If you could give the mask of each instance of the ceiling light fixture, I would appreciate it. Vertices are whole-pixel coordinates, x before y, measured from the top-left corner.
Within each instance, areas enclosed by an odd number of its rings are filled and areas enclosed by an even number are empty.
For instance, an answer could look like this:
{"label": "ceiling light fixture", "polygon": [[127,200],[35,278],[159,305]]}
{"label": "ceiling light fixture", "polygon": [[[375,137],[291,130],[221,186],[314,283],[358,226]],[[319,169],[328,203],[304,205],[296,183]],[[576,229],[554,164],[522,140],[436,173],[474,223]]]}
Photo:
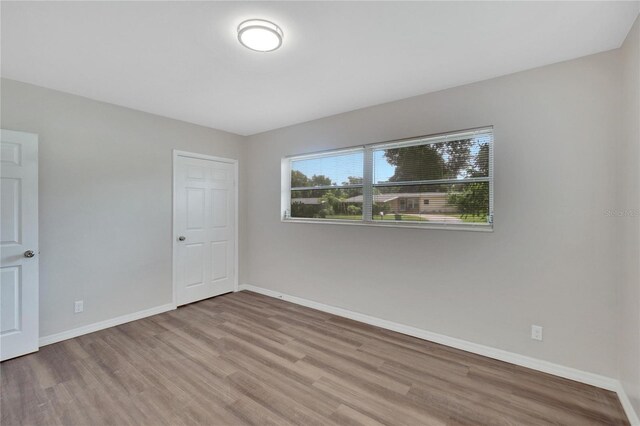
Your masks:
{"label": "ceiling light fixture", "polygon": [[239,42],[244,46],[252,50],[262,52],[268,52],[276,50],[282,45],[283,33],[281,29],[275,24],[269,21],[258,19],[252,19],[241,22],[237,29]]}

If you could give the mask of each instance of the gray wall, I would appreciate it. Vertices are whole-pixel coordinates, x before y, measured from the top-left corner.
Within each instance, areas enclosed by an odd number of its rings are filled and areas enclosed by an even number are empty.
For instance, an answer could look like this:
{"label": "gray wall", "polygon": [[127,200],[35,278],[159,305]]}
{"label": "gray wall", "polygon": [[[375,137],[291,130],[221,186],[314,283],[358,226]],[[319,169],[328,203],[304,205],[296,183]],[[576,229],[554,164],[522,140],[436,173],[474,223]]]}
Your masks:
{"label": "gray wall", "polygon": [[[619,249],[615,221],[605,215],[605,209],[616,206],[616,151],[612,148],[620,136],[620,51],[609,52],[456,88],[334,116],[250,137],[248,168],[248,230],[250,237],[248,283],[466,340],[617,378],[617,282]],[[320,224],[280,223],[280,158],[288,155],[475,127],[495,125],[495,231],[491,233],[438,230],[388,229]],[[544,342],[530,340],[530,324],[544,325]]]}
{"label": "gray wall", "polygon": [[621,329],[620,338],[620,377],[636,411],[640,416],[640,170],[640,19],[638,17],[621,50],[623,70],[623,136],[621,140],[624,148],[621,152],[621,163],[618,169],[620,173],[620,196],[617,207],[624,215],[613,219],[618,222],[620,233],[621,260],[625,263],[622,269],[620,300]]}
{"label": "gray wall", "polygon": [[[37,133],[40,137],[39,149],[40,307],[40,335],[44,336],[172,302],[172,149],[178,149],[238,159],[244,171],[245,140],[239,136],[9,80],[2,79],[1,128]],[[240,260],[246,259],[245,197],[240,196]],[[73,314],[73,303],[84,299],[84,314]],[[246,194],[246,181],[240,174],[240,194]]]}

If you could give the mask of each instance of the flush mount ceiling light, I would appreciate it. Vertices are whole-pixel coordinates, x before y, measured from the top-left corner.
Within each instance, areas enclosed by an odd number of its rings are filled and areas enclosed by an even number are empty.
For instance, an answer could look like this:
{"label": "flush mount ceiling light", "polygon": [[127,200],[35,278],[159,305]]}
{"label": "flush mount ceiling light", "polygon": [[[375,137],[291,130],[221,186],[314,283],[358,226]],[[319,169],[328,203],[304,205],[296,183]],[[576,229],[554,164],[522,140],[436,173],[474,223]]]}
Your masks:
{"label": "flush mount ceiling light", "polygon": [[254,51],[267,52],[276,50],[282,45],[283,33],[281,29],[274,23],[260,19],[251,19],[242,22],[237,28],[239,42],[244,46]]}

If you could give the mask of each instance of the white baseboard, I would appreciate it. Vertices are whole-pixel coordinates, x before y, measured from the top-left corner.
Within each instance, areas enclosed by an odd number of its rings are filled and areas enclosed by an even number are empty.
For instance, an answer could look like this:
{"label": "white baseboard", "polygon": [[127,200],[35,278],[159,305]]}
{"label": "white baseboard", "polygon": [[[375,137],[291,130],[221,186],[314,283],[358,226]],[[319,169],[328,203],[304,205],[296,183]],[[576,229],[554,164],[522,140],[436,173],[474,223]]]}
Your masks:
{"label": "white baseboard", "polygon": [[524,367],[613,391],[617,393],[631,424],[640,426],[640,422],[619,380],[542,360],[444,335],[402,324],[397,323],[341,308],[281,293],[276,291],[247,284],[239,285],[239,291],[246,290],[251,291],[336,315],[433,342]]}
{"label": "white baseboard", "polygon": [[617,394],[629,421],[632,426],[640,426],[640,420],[639,413],[636,413],[632,404],[628,396],[621,383],[618,381],[618,388],[615,390]]}
{"label": "white baseboard", "polygon": [[39,342],[40,347],[76,337],[115,326],[165,312],[176,309],[176,306],[172,303],[163,305],[132,313],[87,325],[62,332],[42,337],[40,337]]}

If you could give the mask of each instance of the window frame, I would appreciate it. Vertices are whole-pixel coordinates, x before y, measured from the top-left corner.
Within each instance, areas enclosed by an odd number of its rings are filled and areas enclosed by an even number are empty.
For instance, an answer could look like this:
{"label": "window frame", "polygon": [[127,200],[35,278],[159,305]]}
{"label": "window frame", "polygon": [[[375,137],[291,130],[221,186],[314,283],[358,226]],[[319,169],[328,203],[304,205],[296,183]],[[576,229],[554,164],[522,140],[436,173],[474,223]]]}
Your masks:
{"label": "window frame", "polygon": [[[441,229],[470,231],[493,232],[494,226],[494,160],[495,138],[493,125],[476,128],[389,141],[321,151],[296,155],[290,155],[281,159],[281,202],[280,217],[282,223],[303,223],[383,227],[421,229]],[[457,223],[445,222],[391,221],[374,220],[372,216],[373,198],[373,188],[383,186],[402,186],[440,184],[459,184],[473,182],[487,182],[489,186],[489,215],[487,223],[475,223],[471,222]],[[445,142],[449,140],[458,140],[485,134],[490,134],[489,153],[489,169],[487,177],[443,179],[422,181],[373,183],[373,172],[374,166],[373,153],[382,149],[397,148]],[[363,152],[363,185],[338,185],[291,188],[291,163],[298,160],[327,157],[359,151]],[[330,219],[289,217],[292,190],[362,188],[363,201],[362,210],[362,219]]]}

